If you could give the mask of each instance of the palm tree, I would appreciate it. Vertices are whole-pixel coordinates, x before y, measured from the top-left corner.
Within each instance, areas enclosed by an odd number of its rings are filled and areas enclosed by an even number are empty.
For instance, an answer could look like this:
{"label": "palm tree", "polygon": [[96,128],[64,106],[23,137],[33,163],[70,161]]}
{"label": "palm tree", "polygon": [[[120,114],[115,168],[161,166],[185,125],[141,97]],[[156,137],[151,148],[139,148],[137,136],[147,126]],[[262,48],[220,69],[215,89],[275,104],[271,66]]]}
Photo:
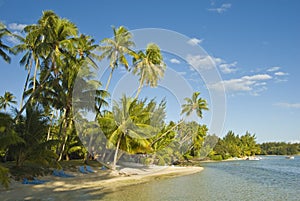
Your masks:
{"label": "palm tree", "polygon": [[108,139],[108,141],[114,145],[116,150],[115,151],[112,169],[115,170],[118,158],[118,154],[120,149],[129,153],[146,153],[151,152],[152,149],[150,145],[151,143],[151,136],[153,136],[159,132],[158,128],[151,125],[150,123],[152,115],[154,114],[157,109],[158,111],[161,106],[151,111],[148,105],[153,103],[152,101],[147,105],[144,101],[139,101],[136,99],[130,98],[123,96],[120,102],[114,102],[113,108],[113,112],[106,113],[104,116],[99,118],[99,124],[102,130]]}
{"label": "palm tree", "polygon": [[24,38],[20,37],[19,39],[21,43],[13,47],[14,52],[18,53],[25,52],[19,63],[25,66],[25,70],[27,70],[27,75],[23,90],[23,93],[21,99],[20,105],[20,109],[22,108],[26,90],[28,89],[29,80],[31,75],[32,65],[35,64],[34,74],[33,79],[33,87],[35,91],[36,85],[36,80],[38,69],[40,68],[40,64],[41,50],[42,38],[41,27],[40,29],[38,25],[30,25],[26,27],[25,26],[24,32],[27,33],[26,37]]}
{"label": "palm tree", "polygon": [[[194,92],[192,96],[192,98],[185,98],[186,103],[182,105],[182,108],[181,115],[185,114],[187,116],[192,115],[190,114],[195,110],[198,117],[202,118],[202,111],[204,110],[208,110],[207,104],[206,100],[203,99],[198,97],[200,94],[200,92]],[[156,143],[157,141],[161,140],[161,138],[165,137],[168,133],[177,127],[184,122],[184,119],[183,119],[180,121],[175,125],[169,129],[163,134],[152,142],[152,145]]]}
{"label": "palm tree", "polygon": [[139,95],[144,84],[149,85],[152,87],[156,87],[158,83],[158,80],[162,78],[164,74],[166,67],[165,63],[163,62],[163,58],[159,48],[156,44],[151,43],[147,45],[146,53],[142,52],[143,51],[138,52],[138,59],[134,58],[134,66],[133,73],[139,75],[139,86],[135,97],[136,99]]}
{"label": "palm tree", "polygon": [[192,96],[192,98],[185,98],[186,104],[184,104],[182,105],[182,109],[181,114],[186,114],[186,116],[188,116],[194,111],[196,111],[197,116],[201,118],[202,118],[202,111],[204,110],[208,110],[207,104],[206,100],[203,99],[198,97],[200,94],[200,92],[194,92]]}
{"label": "palm tree", "polygon": [[16,166],[19,167],[23,165],[25,161],[30,161],[37,164],[41,165],[52,166],[57,166],[56,160],[57,156],[49,147],[56,145],[58,141],[56,140],[50,140],[46,141],[48,124],[49,120],[39,106],[39,105],[35,106],[29,105],[26,109],[26,115],[20,116],[16,124],[14,129],[18,136],[24,140],[23,142],[12,145],[9,148],[15,158],[16,162]]}
{"label": "palm tree", "polygon": [[[41,43],[38,45],[39,51],[38,51],[40,58],[41,56],[42,61],[36,62],[38,68],[41,67],[39,77],[37,80],[37,67],[35,70],[33,81],[33,87],[29,94],[30,95],[26,102],[23,106],[18,113],[15,118],[16,119],[20,116],[25,109],[29,102],[33,100],[41,91],[47,85],[45,84],[51,76],[58,77],[61,69],[63,65],[66,65],[66,59],[70,58],[70,54],[71,55],[78,51],[74,45],[73,37],[74,39],[77,35],[78,30],[76,26],[72,23],[66,19],[62,19],[57,16],[53,11],[45,11],[40,19],[36,25],[27,26],[24,30],[28,30],[28,35],[32,36],[36,36],[40,40],[36,43]],[[38,79],[39,79],[39,84],[37,88],[36,85]]]}
{"label": "palm tree", "polygon": [[109,59],[109,66],[111,70],[109,77],[106,84],[105,90],[107,91],[114,71],[119,65],[124,65],[127,70],[128,70],[129,66],[128,62],[126,58],[127,55],[134,55],[134,53],[130,48],[134,46],[134,42],[132,40],[132,35],[125,27],[121,26],[117,28],[113,27],[112,26],[114,36],[112,37],[114,38],[106,38],[101,41],[101,45],[99,49],[103,52],[102,53],[100,57],[102,59],[106,58]]}
{"label": "palm tree", "polygon": [[12,103],[13,104],[14,104],[18,103],[15,101],[15,97],[12,93],[8,92],[5,92],[4,96],[2,97],[0,97],[0,109],[4,109],[6,112],[7,107],[10,107]]}
{"label": "palm tree", "polygon": [[5,51],[7,51],[11,52],[11,51],[10,47],[6,45],[2,42],[2,38],[4,38],[6,36],[10,36],[12,35],[9,30],[5,27],[5,25],[0,22],[0,55],[4,60],[5,61],[8,63],[10,63],[11,59],[7,54]]}

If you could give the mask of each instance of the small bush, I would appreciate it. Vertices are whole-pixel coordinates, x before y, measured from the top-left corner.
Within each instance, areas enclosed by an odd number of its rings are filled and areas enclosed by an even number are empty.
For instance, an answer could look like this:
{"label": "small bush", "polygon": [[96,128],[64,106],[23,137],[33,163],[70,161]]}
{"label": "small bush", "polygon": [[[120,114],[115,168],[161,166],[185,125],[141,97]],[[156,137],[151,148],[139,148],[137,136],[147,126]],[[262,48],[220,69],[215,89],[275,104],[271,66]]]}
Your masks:
{"label": "small bush", "polygon": [[223,160],[222,156],[220,155],[213,155],[209,158],[211,158],[211,160],[215,160],[220,161],[218,160]]}

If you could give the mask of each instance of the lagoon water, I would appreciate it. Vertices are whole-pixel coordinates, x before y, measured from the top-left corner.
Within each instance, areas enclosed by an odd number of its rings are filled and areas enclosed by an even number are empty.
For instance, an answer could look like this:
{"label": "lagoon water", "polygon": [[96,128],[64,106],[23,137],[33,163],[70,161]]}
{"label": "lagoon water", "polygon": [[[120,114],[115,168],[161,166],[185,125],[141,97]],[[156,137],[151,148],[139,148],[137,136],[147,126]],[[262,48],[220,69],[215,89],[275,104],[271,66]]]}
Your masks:
{"label": "lagoon water", "polygon": [[101,200],[114,201],[114,200],[123,201],[168,201],[207,201],[216,200],[220,201],[224,200],[232,201],[255,200],[278,201],[291,200],[300,201],[300,158],[299,156],[292,160],[285,159],[284,156],[268,156],[259,161],[235,161],[225,162],[205,163],[201,165],[206,169],[197,174],[169,179],[165,179],[154,181],[148,183],[121,188],[101,196]]}

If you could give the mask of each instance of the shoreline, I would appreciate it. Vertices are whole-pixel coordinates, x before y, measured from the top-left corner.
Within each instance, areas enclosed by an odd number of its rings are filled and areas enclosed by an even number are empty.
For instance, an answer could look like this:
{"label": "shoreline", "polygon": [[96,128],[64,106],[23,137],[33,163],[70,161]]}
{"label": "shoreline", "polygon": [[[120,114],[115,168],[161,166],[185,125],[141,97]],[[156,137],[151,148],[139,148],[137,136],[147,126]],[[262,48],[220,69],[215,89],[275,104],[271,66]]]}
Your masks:
{"label": "shoreline", "polygon": [[198,173],[202,171],[204,167],[183,167],[161,166],[152,166],[148,167],[125,167],[120,169],[121,176],[112,176],[111,171],[107,170],[108,171],[97,170],[97,173],[82,174],[78,172],[73,178],[63,178],[52,176],[47,176],[40,178],[42,179],[51,180],[43,184],[35,185],[20,184],[22,182],[12,181],[8,190],[0,189],[0,194],[4,199],[1,200],[31,200],[35,199],[46,200],[68,199],[66,200],[74,199],[78,200],[83,199],[88,199],[92,197],[99,198],[107,193],[113,192],[121,187],[123,187],[145,183],[156,180],[176,177]]}

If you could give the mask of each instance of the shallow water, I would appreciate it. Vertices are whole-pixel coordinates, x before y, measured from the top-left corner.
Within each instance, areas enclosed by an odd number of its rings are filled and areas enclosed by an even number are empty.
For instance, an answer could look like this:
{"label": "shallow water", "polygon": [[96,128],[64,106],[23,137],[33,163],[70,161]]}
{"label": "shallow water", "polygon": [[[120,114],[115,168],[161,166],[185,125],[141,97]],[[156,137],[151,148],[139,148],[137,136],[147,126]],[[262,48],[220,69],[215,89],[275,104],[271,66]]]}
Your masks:
{"label": "shallow water", "polygon": [[169,179],[153,181],[143,184],[121,188],[101,196],[100,200],[114,201],[112,200],[127,201],[139,200],[146,201],[163,201],[170,200],[174,201],[219,200],[228,200],[232,201],[239,200],[271,200],[275,201],[290,200],[300,200],[300,158],[299,156],[292,160],[285,159],[284,156],[268,156],[259,161],[237,161],[208,163],[202,164],[205,169],[201,172],[197,174]]}

